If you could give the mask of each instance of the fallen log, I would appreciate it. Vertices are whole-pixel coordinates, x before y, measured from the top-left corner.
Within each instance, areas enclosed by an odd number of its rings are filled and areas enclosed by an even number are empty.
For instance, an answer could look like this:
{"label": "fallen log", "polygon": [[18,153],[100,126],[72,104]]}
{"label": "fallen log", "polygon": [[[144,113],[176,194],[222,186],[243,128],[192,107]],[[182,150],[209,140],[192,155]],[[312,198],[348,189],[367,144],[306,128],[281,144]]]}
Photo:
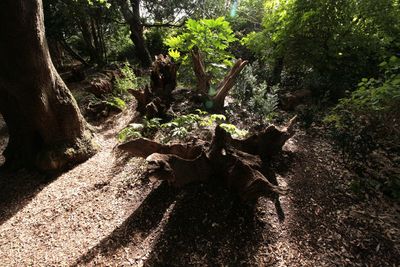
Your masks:
{"label": "fallen log", "polygon": [[146,138],[138,138],[131,141],[122,144],[117,147],[133,156],[138,157],[146,158],[152,154],[156,153],[163,154],[168,154],[175,155],[182,158],[187,159],[193,159],[199,156],[203,150],[204,144],[206,143],[192,144],[187,143],[185,144],[175,144],[167,145],[156,142]]}
{"label": "fallen log", "polygon": [[185,159],[173,154],[165,154],[155,153],[146,158],[149,165],[147,173],[150,178],[155,178],[159,180],[167,180],[172,185],[176,187],[181,187],[190,183],[206,181],[210,179],[212,172],[211,166],[208,159],[202,151],[195,159]]}
{"label": "fallen log", "polygon": [[293,126],[296,118],[292,118],[286,127],[280,128],[271,126],[261,133],[257,133],[245,140],[237,140],[217,125],[211,144],[200,140],[193,144],[177,144],[167,145],[143,138],[139,138],[120,145],[119,149],[124,150],[134,156],[145,158],[149,164],[147,173],[151,177],[162,180],[167,180],[171,185],[178,187],[195,182],[206,181],[212,179],[219,179],[229,188],[238,194],[243,201],[253,202],[260,197],[265,197],[277,201],[280,194],[286,192],[277,185],[276,179],[269,169],[265,169],[270,165],[265,163],[275,154],[279,152],[284,144],[294,133]]}
{"label": "fallen log", "polygon": [[152,94],[148,86],[145,86],[144,88],[140,90],[130,89],[128,91],[136,100],[136,109],[139,113],[144,114],[145,114],[146,109],[146,105],[150,103],[151,102]]}
{"label": "fallen log", "polygon": [[229,188],[237,193],[242,200],[254,202],[256,200],[260,197],[266,197],[270,199],[275,199],[285,191],[272,183],[266,178],[262,172],[263,170],[263,163],[258,156],[249,154],[230,146],[230,141],[233,140],[229,133],[228,133],[217,125],[211,145],[208,152],[208,156],[213,167],[213,169],[217,171],[217,175],[222,178],[224,182]]}
{"label": "fallen log", "polygon": [[231,139],[232,145],[237,149],[254,155],[258,155],[265,161],[266,161],[281,151],[283,146],[289,138],[290,139],[295,134],[294,127],[297,120],[297,116],[294,116],[284,127],[280,128],[273,125],[268,126],[266,129],[247,138],[243,140]]}

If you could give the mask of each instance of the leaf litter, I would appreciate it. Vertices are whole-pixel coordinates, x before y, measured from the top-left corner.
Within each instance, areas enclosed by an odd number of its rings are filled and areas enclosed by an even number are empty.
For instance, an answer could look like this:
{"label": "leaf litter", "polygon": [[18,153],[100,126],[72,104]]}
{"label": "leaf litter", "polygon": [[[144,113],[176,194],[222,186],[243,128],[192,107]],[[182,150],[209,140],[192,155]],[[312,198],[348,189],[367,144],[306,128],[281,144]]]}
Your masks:
{"label": "leaf litter", "polygon": [[[398,203],[378,195],[364,200],[353,193],[348,187],[352,174],[344,166],[332,145],[320,136],[311,136],[300,131],[286,144],[284,154],[273,163],[279,183],[288,189],[288,194],[280,198],[286,218],[282,223],[278,221],[273,203],[260,199],[254,211],[250,211],[225,189],[217,184],[192,185],[178,191],[162,183],[149,181],[143,174],[146,167],[144,161],[136,158],[127,158],[115,151],[116,134],[134,116],[128,111],[112,118],[102,126],[96,128],[100,152],[86,162],[57,177],[45,177],[41,174],[22,170],[15,172],[0,171],[0,266],[399,266],[400,252],[400,208]],[[4,123],[0,117],[0,152],[4,149],[7,139]]]}

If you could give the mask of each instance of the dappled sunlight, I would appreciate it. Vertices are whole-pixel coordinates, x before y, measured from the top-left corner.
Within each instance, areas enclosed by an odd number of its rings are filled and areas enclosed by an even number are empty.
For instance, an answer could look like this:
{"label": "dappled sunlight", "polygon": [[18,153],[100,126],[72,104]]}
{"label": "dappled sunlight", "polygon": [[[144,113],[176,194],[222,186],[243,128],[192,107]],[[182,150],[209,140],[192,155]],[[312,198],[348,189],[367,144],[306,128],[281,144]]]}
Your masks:
{"label": "dappled sunlight", "polygon": [[1,0],[3,4],[0,10],[0,113],[0,266],[274,266],[396,266],[400,258],[400,108],[400,5],[399,0],[317,0],[180,1],[122,0],[37,0],[27,1]]}
{"label": "dappled sunlight", "polygon": [[[82,266],[112,263],[118,265],[140,265],[153,266],[157,264],[175,262],[204,265],[250,263],[265,266],[271,265],[288,266],[295,261],[304,266],[312,266],[318,263],[328,264],[342,260],[346,262],[352,257],[354,245],[347,243],[342,226],[346,219],[360,220],[353,215],[344,217],[354,204],[359,205],[341,191],[344,187],[335,187],[335,181],[326,177],[333,175],[342,175],[334,152],[326,157],[316,151],[329,151],[330,146],[320,140],[312,141],[301,134],[291,139],[276,167],[278,184],[288,190],[288,194],[280,197],[286,220],[280,223],[273,203],[264,198],[259,200],[254,211],[235,201],[235,197],[220,185],[210,184],[190,186],[180,191],[175,191],[165,183],[147,181],[142,175],[145,168],[143,160],[137,159],[121,158],[113,152],[115,139],[98,137],[104,149],[86,162],[41,186],[28,202],[0,225],[0,247],[2,263],[8,265],[66,265]],[[347,244],[341,253],[341,258],[337,258],[337,242]],[[389,241],[380,238],[380,247],[391,250]],[[339,219],[339,225],[332,224],[333,218]],[[358,236],[357,242],[367,242]],[[320,246],[321,238],[324,238],[324,245]],[[373,233],[365,230],[366,236]],[[391,217],[384,213],[385,218]]]}
{"label": "dappled sunlight", "polygon": [[[118,173],[111,173],[113,165],[115,160],[110,150],[104,150],[83,164],[62,175],[58,179],[47,186],[39,193],[22,209],[0,227],[0,241],[2,264],[10,266],[17,264],[28,265],[44,265],[48,264],[61,265],[71,263],[77,258],[118,226],[135,207],[136,201],[146,193],[136,188],[140,183],[137,177],[137,171],[128,166]],[[127,190],[120,186],[130,186]]]}

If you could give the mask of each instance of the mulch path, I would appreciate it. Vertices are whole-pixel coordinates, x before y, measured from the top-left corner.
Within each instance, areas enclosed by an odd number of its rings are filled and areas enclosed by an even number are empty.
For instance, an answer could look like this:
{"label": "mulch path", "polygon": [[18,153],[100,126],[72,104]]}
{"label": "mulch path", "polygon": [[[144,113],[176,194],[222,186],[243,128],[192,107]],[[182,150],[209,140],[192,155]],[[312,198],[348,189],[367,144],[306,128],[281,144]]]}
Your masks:
{"label": "mulch path", "polygon": [[[398,204],[381,196],[356,196],[348,189],[352,174],[345,169],[338,154],[325,139],[299,131],[288,143],[282,155],[274,161],[274,168],[280,184],[288,189],[288,194],[280,198],[286,217],[283,223],[279,221],[273,204],[261,198],[254,210],[241,203],[230,193],[219,184],[194,184],[180,190],[173,189],[164,183],[149,180],[143,176],[145,161],[135,158],[131,159],[119,154],[114,148],[117,143],[115,135],[132,118],[132,114],[128,111],[113,118],[97,129],[97,139],[102,148],[100,152],[86,162],[57,177],[49,177],[23,170],[16,172],[0,172],[0,266],[399,266],[400,252],[400,208]],[[2,131],[4,124],[0,118],[0,152],[6,143],[6,131]]]}

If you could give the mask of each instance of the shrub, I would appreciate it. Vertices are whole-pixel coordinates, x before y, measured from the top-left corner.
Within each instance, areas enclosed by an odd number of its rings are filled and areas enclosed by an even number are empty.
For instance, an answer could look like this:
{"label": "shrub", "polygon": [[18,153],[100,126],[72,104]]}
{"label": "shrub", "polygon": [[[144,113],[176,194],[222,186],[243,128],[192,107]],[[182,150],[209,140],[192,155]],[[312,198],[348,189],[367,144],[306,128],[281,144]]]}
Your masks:
{"label": "shrub", "polygon": [[236,83],[233,89],[233,96],[243,105],[253,112],[260,115],[265,119],[269,119],[273,116],[275,111],[277,108],[279,99],[278,98],[278,94],[279,86],[267,86],[266,82],[258,82],[259,79],[255,73],[258,63],[256,62],[251,65],[247,65],[242,72],[238,78]]}
{"label": "shrub", "polygon": [[110,29],[112,34],[109,35],[105,40],[107,49],[108,59],[111,60],[123,60],[128,57],[132,56],[133,52],[132,46],[133,48],[132,42],[129,36],[130,32],[129,27],[125,25],[116,25],[110,24]]}
{"label": "shrub", "polygon": [[115,93],[120,94],[126,94],[129,88],[130,89],[135,89],[137,86],[137,79],[129,63],[130,62],[125,62],[122,68],[120,68],[121,73],[121,77],[117,77],[114,82],[114,89]]}
{"label": "shrub", "polygon": [[[375,172],[365,171],[366,165],[375,164],[377,162],[369,163],[371,156],[374,162],[378,151],[383,151],[390,158],[392,154],[400,154],[400,130],[399,124],[400,112],[399,108],[400,104],[400,58],[393,56],[390,59],[380,64],[382,75],[378,78],[366,78],[362,79],[357,88],[349,97],[341,99],[330,115],[325,118],[325,122],[331,124],[331,134],[343,150],[344,154],[356,161],[353,165],[358,172],[364,176],[368,172],[368,176],[362,184],[375,189],[379,188],[393,196],[400,196],[400,170],[393,167],[396,163],[385,164],[383,167],[378,167]],[[382,171],[386,174],[378,173]],[[389,168],[390,164],[394,165]]]}
{"label": "shrub", "polygon": [[166,54],[168,50],[166,46],[163,41],[167,35],[167,31],[163,29],[159,28],[155,28],[149,30],[145,32],[145,35],[147,47],[151,55],[154,56],[161,54]]}
{"label": "shrub", "polygon": [[388,60],[380,64],[383,74],[380,78],[363,78],[356,89],[349,97],[341,99],[330,115],[326,117],[325,122],[334,124],[335,133],[341,141],[343,147],[348,148],[348,152],[352,151],[351,147],[356,143],[362,150],[358,152],[364,155],[369,153],[381,142],[387,138],[396,138],[400,133],[398,129],[399,123],[400,112],[398,108],[400,104],[400,58],[393,56]]}
{"label": "shrub", "polygon": [[182,63],[183,70],[180,72],[185,74],[186,78],[188,73],[191,73],[192,64],[190,52],[193,48],[197,47],[202,52],[206,69],[206,71],[212,74],[215,79],[213,80],[219,80],[225,73],[226,68],[232,66],[232,61],[233,56],[228,52],[229,44],[237,40],[236,39],[230,26],[229,22],[225,21],[224,17],[220,17],[216,19],[202,19],[197,21],[192,19],[188,20],[185,25],[185,28],[181,34],[167,38],[165,43],[169,48],[169,54],[174,60]]}
{"label": "shrub", "polygon": [[314,90],[323,93],[324,89],[331,89],[333,97],[341,96],[345,89],[351,88],[361,77],[376,75],[378,71],[377,64],[389,54],[399,50],[400,42],[400,12],[398,1],[390,0],[340,0],[336,1],[326,0],[281,0],[281,1],[266,1],[266,11],[263,21],[263,31],[249,34],[244,40],[248,47],[253,51],[263,60],[274,66],[270,71],[279,73],[284,69],[290,73],[301,71],[298,75],[299,79],[306,75],[305,79],[310,85],[314,85]]}

